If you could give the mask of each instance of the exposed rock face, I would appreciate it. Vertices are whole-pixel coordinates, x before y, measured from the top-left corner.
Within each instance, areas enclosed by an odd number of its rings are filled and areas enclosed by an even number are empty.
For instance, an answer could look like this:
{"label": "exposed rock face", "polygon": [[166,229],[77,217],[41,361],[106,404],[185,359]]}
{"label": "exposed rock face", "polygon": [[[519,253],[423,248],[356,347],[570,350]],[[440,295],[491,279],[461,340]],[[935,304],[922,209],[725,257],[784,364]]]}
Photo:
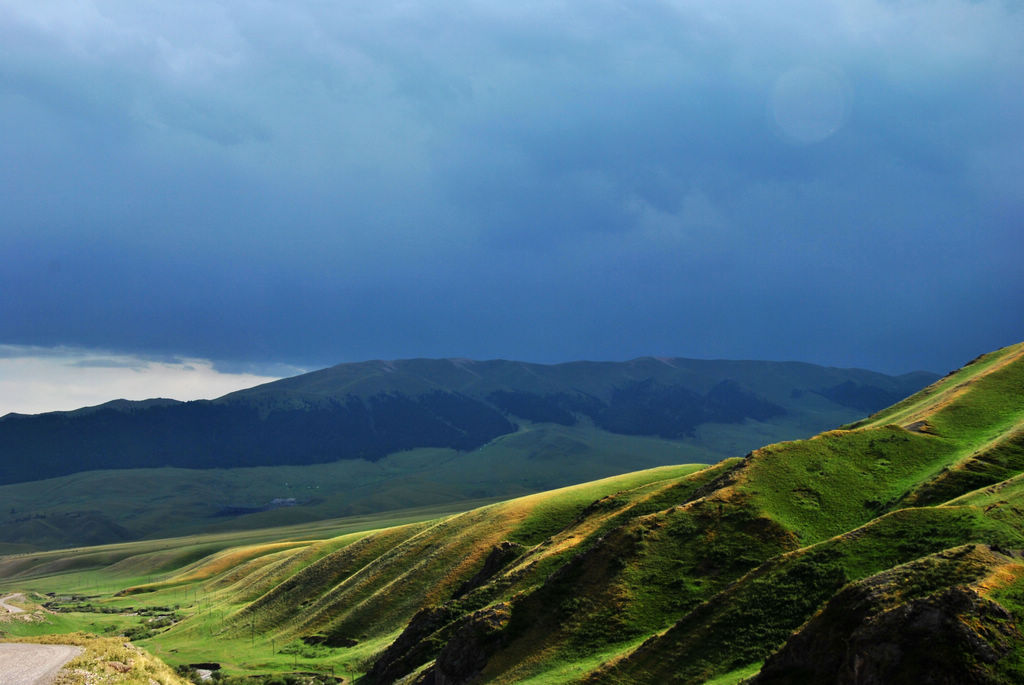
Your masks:
{"label": "exposed rock face", "polygon": [[428,607],[417,612],[397,639],[379,656],[366,676],[368,683],[390,683],[410,673],[420,666],[437,657],[442,648],[463,626],[466,621],[456,622],[474,608],[472,600],[461,599],[474,590],[481,587],[497,575],[524,551],[523,545],[508,541],[502,541],[491,549],[480,570],[455,591],[452,599],[439,606]]}
{"label": "exposed rock face", "polygon": [[507,625],[511,614],[511,608],[506,602],[485,608],[466,617],[460,624],[452,637],[440,652],[434,664],[418,682],[424,685],[464,685],[475,681],[487,663],[492,654],[500,648],[504,629]]}
{"label": "exposed rock face", "polygon": [[822,612],[791,638],[783,648],[769,659],[752,685],[764,685],[786,683],[836,683],[840,685],[888,685],[896,683],[913,683],[917,685],[948,685],[1004,683],[989,667],[1007,653],[1017,632],[1009,613],[996,603],[981,597],[972,588],[960,586],[947,588],[935,594],[886,608],[874,588],[856,584],[839,593]]}
{"label": "exposed rock face", "polygon": [[118,673],[129,673],[132,669],[132,662],[126,663],[119,661],[107,661],[105,665],[108,670]]}
{"label": "exposed rock face", "polygon": [[424,608],[417,612],[400,635],[377,659],[365,678],[370,683],[391,683],[411,672],[420,665],[431,660],[440,648],[439,640],[429,639],[435,634],[457,618],[461,614],[458,609],[449,605]]}
{"label": "exposed rock face", "polygon": [[485,561],[483,566],[474,576],[464,583],[454,592],[453,597],[457,599],[482,586],[510,563],[524,552],[525,546],[509,541],[503,541],[493,547]]}

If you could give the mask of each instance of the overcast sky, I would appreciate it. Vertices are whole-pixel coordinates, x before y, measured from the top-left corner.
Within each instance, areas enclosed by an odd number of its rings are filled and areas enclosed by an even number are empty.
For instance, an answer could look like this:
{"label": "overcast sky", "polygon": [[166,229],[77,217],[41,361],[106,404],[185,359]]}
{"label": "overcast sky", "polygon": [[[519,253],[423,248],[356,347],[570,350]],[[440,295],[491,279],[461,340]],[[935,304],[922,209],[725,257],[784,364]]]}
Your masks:
{"label": "overcast sky", "polygon": [[896,372],[950,369],[983,352],[1024,338],[1024,12],[1019,1],[719,0],[407,1],[0,0],[0,345],[91,350],[216,362],[211,371],[270,373],[270,363],[306,368],[371,358],[450,356],[558,361],[659,355],[799,360]]}

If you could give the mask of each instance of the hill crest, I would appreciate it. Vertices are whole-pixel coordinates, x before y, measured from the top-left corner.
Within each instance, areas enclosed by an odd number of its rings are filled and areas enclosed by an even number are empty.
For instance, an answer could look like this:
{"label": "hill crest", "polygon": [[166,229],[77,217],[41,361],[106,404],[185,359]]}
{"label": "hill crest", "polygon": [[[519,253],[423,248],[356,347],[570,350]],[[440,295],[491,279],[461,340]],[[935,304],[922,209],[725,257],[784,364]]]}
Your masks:
{"label": "hill crest", "polygon": [[342,459],[376,460],[393,453],[418,448],[476,449],[501,436],[517,432],[523,423],[575,425],[582,421],[614,434],[699,440],[698,427],[712,424],[789,423],[789,438],[816,431],[839,419],[851,420],[909,394],[930,378],[917,374],[895,377],[863,370],[826,368],[803,363],[641,358],[625,362],[575,362],[547,365],[502,360],[416,359],[343,364],[231,393],[217,399],[185,402],[157,399],[135,402],[118,400],[94,407],[31,416],[9,415],[0,420],[0,484],[38,480],[88,470],[150,467],[223,468],[326,463]]}
{"label": "hill crest", "polygon": [[293,532],[279,543],[195,551],[198,540],[133,546],[0,558],[0,574],[14,583],[65,584],[65,577],[35,578],[48,570],[79,566],[105,578],[105,606],[171,603],[189,592],[200,597],[179,622],[151,636],[147,645],[175,663],[219,661],[233,674],[290,670],[299,658],[308,669],[335,664],[366,683],[709,683],[734,685],[754,676],[756,683],[844,682],[868,663],[874,682],[913,682],[950,672],[960,682],[1017,683],[1024,670],[1024,461],[1024,344],[996,351],[865,420],[806,439],[771,444],[714,465],[662,467],[489,505],[452,516],[314,540]]}

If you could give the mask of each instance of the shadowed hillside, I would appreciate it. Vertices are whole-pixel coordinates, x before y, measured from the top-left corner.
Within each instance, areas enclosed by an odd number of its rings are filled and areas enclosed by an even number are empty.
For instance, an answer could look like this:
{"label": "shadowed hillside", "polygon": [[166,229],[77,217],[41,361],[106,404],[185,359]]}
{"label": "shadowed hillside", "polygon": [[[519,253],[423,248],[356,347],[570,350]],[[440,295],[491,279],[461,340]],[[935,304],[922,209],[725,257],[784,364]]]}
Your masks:
{"label": "shadowed hillside", "polygon": [[[174,664],[218,660],[228,673],[286,672],[294,668],[338,669],[366,683],[588,682],[593,683],[709,683],[912,682],[945,673],[959,682],[1014,683],[1024,674],[1024,453],[1019,436],[1024,417],[1024,343],[991,353],[871,418],[804,440],[774,444],[709,467],[663,467],[491,505],[451,517],[315,540],[297,539],[237,547],[178,563],[130,547],[108,565],[90,556],[101,605],[112,608],[185,601],[184,619],[151,635],[145,645]],[[7,587],[38,589],[72,586],[82,574],[52,575],[41,564],[71,563],[89,552],[50,553],[0,560]]]}
{"label": "shadowed hillside", "polygon": [[621,363],[528,364],[519,362],[424,359],[346,364],[236,392],[213,401],[117,401],[80,410],[27,416],[14,413],[0,419],[0,484],[39,480],[88,470],[169,467],[197,469],[313,464],[355,459],[376,460],[392,453],[419,448],[475,449],[502,435],[515,432],[522,421],[573,426],[583,421],[611,433],[691,439],[703,424],[739,424],[745,421],[778,422],[789,428],[811,422],[819,431],[821,419],[856,418],[865,408],[880,409],[890,396],[903,397],[933,379],[924,373],[892,377],[865,371],[832,369],[792,363],[705,361],[648,358]]}
{"label": "shadowed hillside", "polygon": [[856,409],[866,397],[905,396],[931,378],[921,373],[898,377],[795,363],[708,361],[645,358],[623,363],[529,364],[503,361],[415,360],[345,364],[233,393],[214,401],[122,400],[74,411],[28,416],[10,414],[0,424],[0,553],[299,523],[372,512],[511,497],[665,464],[715,461],[776,440],[802,437],[863,415]]}

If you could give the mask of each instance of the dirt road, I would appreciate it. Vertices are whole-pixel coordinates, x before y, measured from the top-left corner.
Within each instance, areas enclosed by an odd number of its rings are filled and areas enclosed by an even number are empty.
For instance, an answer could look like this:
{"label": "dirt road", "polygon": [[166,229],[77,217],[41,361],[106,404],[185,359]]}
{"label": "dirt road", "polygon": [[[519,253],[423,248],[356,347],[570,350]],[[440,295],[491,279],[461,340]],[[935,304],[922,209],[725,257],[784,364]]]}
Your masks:
{"label": "dirt road", "polygon": [[0,598],[0,612],[5,612],[13,614],[25,613],[25,610],[7,603],[8,600],[19,601],[24,601],[24,595],[20,593],[16,593],[14,594],[10,594]]}
{"label": "dirt road", "polygon": [[50,685],[65,664],[83,651],[81,647],[58,645],[41,645],[17,643],[0,643],[0,685]]}
{"label": "dirt road", "polygon": [[8,613],[25,613],[25,609],[19,608],[7,603],[8,598],[16,602],[25,601],[25,595],[19,592],[12,595],[8,595],[5,597],[0,597],[0,611],[5,611]]}

